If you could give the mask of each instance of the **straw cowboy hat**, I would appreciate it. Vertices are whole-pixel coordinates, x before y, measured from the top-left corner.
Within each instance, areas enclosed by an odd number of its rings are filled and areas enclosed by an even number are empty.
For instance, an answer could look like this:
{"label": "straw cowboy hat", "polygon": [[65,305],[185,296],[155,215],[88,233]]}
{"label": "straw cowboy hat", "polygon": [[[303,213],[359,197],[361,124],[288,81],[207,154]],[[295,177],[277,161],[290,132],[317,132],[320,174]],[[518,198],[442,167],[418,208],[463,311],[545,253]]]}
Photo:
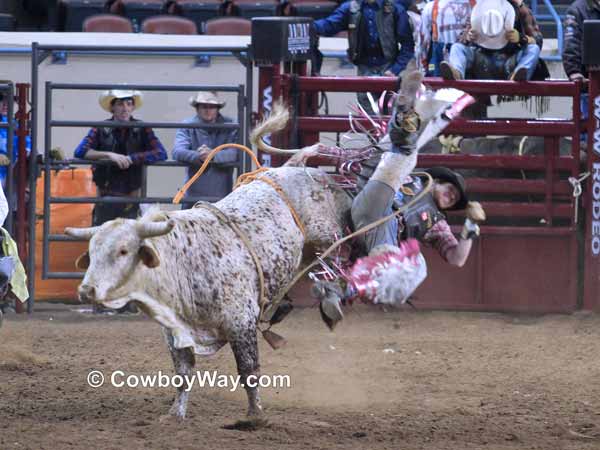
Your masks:
{"label": "straw cowboy hat", "polygon": [[99,98],[99,103],[102,108],[107,111],[111,113],[111,104],[113,100],[117,99],[132,98],[134,102],[134,108],[139,109],[142,105],[142,92],[135,90],[115,90],[104,91]]}
{"label": "straw cowboy hat", "polygon": [[192,107],[196,108],[199,104],[214,105],[218,106],[219,109],[225,106],[226,102],[219,99],[216,92],[210,92],[204,91],[196,94],[196,95],[189,98],[189,103]]}
{"label": "straw cowboy hat", "polygon": [[473,9],[471,15],[471,28],[479,34],[475,44],[488,49],[501,49],[507,45],[508,41],[505,35],[506,31],[514,29],[515,11],[512,5],[506,0],[479,0]]}

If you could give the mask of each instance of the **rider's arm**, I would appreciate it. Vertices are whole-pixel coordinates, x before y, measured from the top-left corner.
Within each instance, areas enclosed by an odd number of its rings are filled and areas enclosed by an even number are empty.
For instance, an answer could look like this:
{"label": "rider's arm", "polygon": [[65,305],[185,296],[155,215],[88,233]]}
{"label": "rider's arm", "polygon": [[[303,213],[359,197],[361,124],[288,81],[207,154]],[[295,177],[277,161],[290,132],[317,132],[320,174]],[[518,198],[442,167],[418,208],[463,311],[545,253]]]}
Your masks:
{"label": "rider's arm", "polygon": [[427,232],[423,238],[424,242],[435,248],[443,259],[450,264],[459,267],[464,266],[469,255],[472,245],[472,239],[456,239],[449,226],[445,220],[440,220]]}

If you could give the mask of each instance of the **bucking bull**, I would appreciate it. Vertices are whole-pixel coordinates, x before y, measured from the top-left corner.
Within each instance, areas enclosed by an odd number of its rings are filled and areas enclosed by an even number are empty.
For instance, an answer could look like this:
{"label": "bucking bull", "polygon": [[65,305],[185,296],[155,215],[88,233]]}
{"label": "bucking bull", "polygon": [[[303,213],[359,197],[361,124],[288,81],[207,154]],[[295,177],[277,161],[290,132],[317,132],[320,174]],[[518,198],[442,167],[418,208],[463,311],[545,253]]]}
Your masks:
{"label": "bucking bull", "polygon": [[[133,301],[142,311],[162,325],[177,375],[191,376],[196,356],[211,356],[227,343],[231,346],[248,399],[248,418],[257,424],[264,421],[257,387],[245,382],[250,375],[259,375],[257,335],[261,313],[273,299],[280,298],[302,266],[303,256],[314,257],[315,253],[330,246],[351,228],[350,213],[352,198],[329,174],[314,168],[286,166],[260,172],[254,181],[240,186],[222,200],[212,205],[200,203],[191,209],[171,212],[151,211],[138,220],[116,219],[97,227],[65,229],[67,235],[90,240],[88,251],[77,260],[77,267],[87,269],[79,290],[80,300],[118,309]],[[287,119],[287,112],[281,109],[254,131],[253,142],[264,151],[278,151],[262,142],[262,136],[281,128]],[[185,418],[189,393],[181,386],[168,413],[178,418]],[[304,149],[292,158],[301,162],[321,149],[318,144]],[[409,174],[415,162],[407,169]]]}

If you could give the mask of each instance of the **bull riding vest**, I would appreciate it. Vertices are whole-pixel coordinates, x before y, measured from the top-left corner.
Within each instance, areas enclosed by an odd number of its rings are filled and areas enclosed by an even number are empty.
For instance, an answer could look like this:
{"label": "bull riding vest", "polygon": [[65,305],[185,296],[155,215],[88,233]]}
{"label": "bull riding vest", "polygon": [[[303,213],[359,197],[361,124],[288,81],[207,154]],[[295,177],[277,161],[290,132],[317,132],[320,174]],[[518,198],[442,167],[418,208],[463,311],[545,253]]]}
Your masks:
{"label": "bull riding vest", "polygon": [[[447,219],[444,213],[439,210],[434,200],[432,193],[429,192],[418,200],[410,205],[407,210],[402,213],[398,219],[399,240],[405,240],[409,238],[414,238],[421,241],[427,233],[438,221]],[[411,182],[402,185],[394,200],[393,207],[396,209],[410,202],[423,188],[423,183],[420,178],[413,176]]]}
{"label": "bull riding vest", "polygon": [[[142,167],[138,165],[132,165],[128,169],[122,170],[113,165],[98,165],[93,168],[93,180],[100,190],[102,195],[113,194],[126,194],[140,188],[142,183]],[[124,140],[115,138],[115,134],[123,132],[120,128],[98,128],[98,150],[112,152],[124,155],[128,155],[142,151],[143,147],[143,134],[144,130],[140,128],[130,128],[126,130]],[[131,121],[137,121],[135,118]]]}

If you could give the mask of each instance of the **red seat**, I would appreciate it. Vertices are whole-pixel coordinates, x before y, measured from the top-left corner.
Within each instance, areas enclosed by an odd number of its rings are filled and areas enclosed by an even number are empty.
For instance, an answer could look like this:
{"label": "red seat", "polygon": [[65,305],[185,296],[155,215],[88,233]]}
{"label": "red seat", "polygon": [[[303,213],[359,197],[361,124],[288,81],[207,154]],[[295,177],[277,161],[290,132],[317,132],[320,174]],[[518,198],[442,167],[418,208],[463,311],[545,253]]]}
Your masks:
{"label": "red seat", "polygon": [[196,25],[200,33],[204,30],[206,21],[218,17],[222,15],[221,10],[223,3],[221,0],[167,0],[165,7],[167,13],[184,17],[193,21]]}
{"label": "red seat", "polygon": [[82,27],[84,32],[98,32],[121,33],[129,33],[133,32],[133,27],[129,19],[117,15],[109,14],[99,14],[87,18],[83,23]]}
{"label": "red seat", "polygon": [[169,15],[163,15],[147,18],[142,24],[141,30],[143,33],[164,34],[192,35],[199,34],[195,23],[188,19],[181,17]]}
{"label": "red seat", "polygon": [[206,26],[205,33],[209,35],[251,35],[251,21],[247,19],[236,17],[223,17],[221,18],[213,19],[206,22]]}

